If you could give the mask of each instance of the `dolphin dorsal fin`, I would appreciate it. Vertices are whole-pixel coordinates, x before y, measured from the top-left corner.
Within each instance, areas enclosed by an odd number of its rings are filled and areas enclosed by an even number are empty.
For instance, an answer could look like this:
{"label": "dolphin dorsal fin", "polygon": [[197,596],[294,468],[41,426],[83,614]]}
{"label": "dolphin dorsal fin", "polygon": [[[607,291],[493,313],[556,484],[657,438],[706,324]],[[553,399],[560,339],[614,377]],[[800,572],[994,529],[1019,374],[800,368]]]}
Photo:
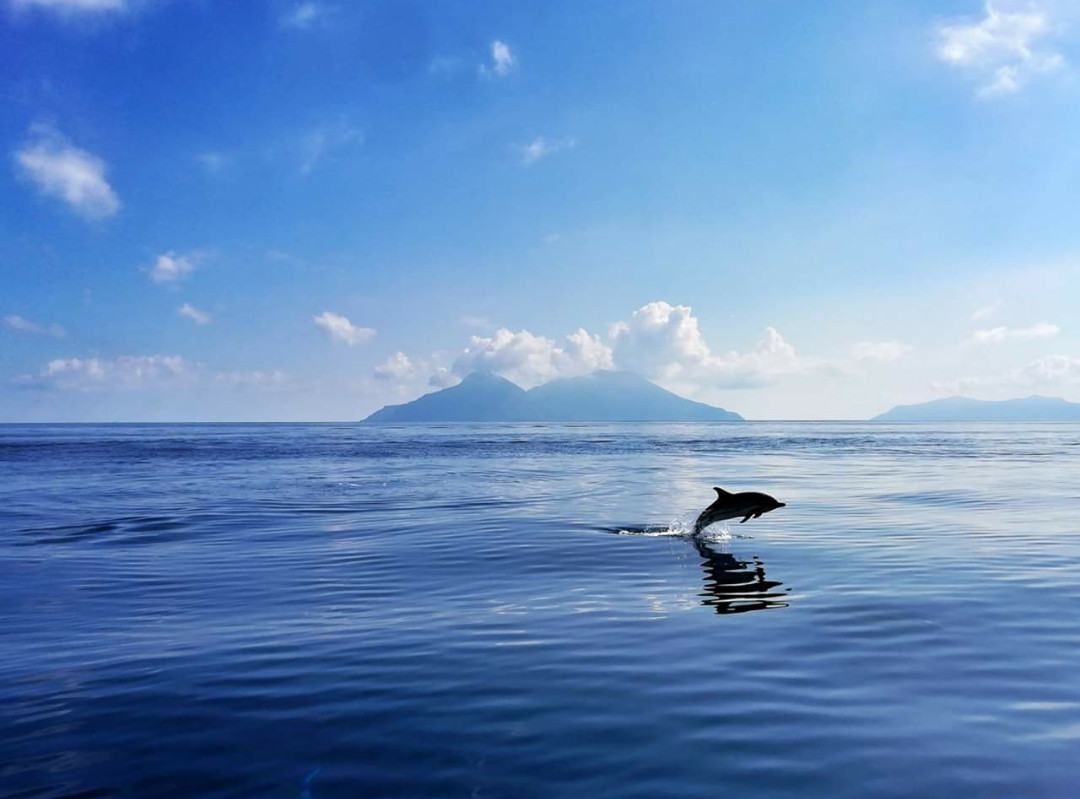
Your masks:
{"label": "dolphin dorsal fin", "polygon": [[731,493],[720,487],[714,487],[714,491],[718,494],[718,498],[722,498],[726,497],[731,496]]}

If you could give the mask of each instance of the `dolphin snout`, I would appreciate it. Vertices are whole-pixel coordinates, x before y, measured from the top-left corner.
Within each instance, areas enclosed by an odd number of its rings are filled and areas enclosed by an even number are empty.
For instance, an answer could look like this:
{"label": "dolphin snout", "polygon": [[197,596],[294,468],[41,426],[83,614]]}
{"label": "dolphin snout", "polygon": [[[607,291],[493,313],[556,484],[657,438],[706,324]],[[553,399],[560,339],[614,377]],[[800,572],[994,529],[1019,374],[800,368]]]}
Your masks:
{"label": "dolphin snout", "polygon": [[777,507],[786,507],[786,503],[782,502],[778,502],[777,505]]}

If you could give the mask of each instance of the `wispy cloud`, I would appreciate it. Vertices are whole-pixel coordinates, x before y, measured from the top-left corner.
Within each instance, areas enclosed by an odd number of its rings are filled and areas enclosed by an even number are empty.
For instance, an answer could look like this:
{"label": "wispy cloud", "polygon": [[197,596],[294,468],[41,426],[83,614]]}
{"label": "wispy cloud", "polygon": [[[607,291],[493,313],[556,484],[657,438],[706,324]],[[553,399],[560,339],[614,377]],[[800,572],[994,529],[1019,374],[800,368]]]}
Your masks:
{"label": "wispy cloud", "polygon": [[197,256],[192,254],[183,255],[170,251],[158,256],[153,265],[146,269],[152,281],[159,284],[174,283],[186,278],[196,267]]}
{"label": "wispy cloud", "polygon": [[935,382],[932,387],[937,390],[952,393],[984,392],[1009,394],[1021,391],[1063,389],[1080,385],[1080,359],[1058,353],[1040,357],[1018,368],[987,376],[967,376],[955,380]]}
{"label": "wispy cloud", "polygon": [[314,323],[328,335],[332,338],[343,342],[350,346],[367,342],[376,336],[376,332],[373,328],[356,326],[346,317],[330,311],[324,311],[323,313],[312,318]]}
{"label": "wispy cloud", "polygon": [[888,362],[902,359],[912,348],[897,341],[882,341],[880,342],[861,342],[854,345],[852,349],[852,356],[858,361],[877,361]]}
{"label": "wispy cloud", "polygon": [[168,390],[215,387],[240,389],[276,390],[290,385],[290,378],[281,370],[263,371],[214,371],[178,355],[124,355],[116,357],[71,357],[51,360],[36,374],[23,375],[12,380],[15,385],[30,388],[91,393],[140,390]]}
{"label": "wispy cloud", "polygon": [[215,386],[221,386],[234,389],[249,389],[274,390],[288,387],[294,383],[287,374],[281,370],[263,371],[247,371],[216,372],[210,378],[210,382]]}
{"label": "wispy cloud", "polygon": [[303,175],[309,175],[315,171],[337,150],[349,145],[363,144],[363,133],[342,120],[335,123],[318,127],[305,134],[301,139],[298,147],[300,159],[299,171]]}
{"label": "wispy cloud", "polygon": [[1052,338],[1060,332],[1059,325],[1047,323],[1039,323],[1026,328],[1012,328],[1005,326],[977,330],[972,334],[971,341],[975,343],[994,343],[1009,340],[1031,340]]}
{"label": "wispy cloud", "polygon": [[35,323],[19,315],[9,315],[4,317],[4,323],[7,328],[22,332],[41,335],[46,335],[58,338],[62,338],[66,336],[66,330],[60,325],[56,323],[45,325]]}
{"label": "wispy cloud", "polygon": [[460,324],[465,327],[484,329],[491,328],[492,326],[490,321],[485,317],[470,315],[462,315],[459,320]]}
{"label": "wispy cloud", "polygon": [[301,30],[308,30],[324,22],[329,14],[330,9],[324,4],[315,2],[301,2],[291,8],[279,18],[280,27]]}
{"label": "wispy cloud", "polygon": [[62,13],[77,13],[81,14],[124,11],[130,6],[129,0],[12,0],[12,6],[16,8],[40,8]]}
{"label": "wispy cloud", "polygon": [[38,124],[30,127],[28,140],[13,155],[17,171],[21,178],[34,184],[42,194],[62,200],[81,216],[90,220],[100,220],[115,215],[121,208],[120,200],[106,179],[107,167],[102,159],[73,145],[61,134],[50,126]]}
{"label": "wispy cloud", "polygon": [[227,154],[217,151],[205,151],[195,155],[194,160],[203,167],[206,172],[213,175],[219,174],[227,168],[230,164],[232,159]]}
{"label": "wispy cloud", "polygon": [[116,358],[80,357],[54,359],[45,366],[39,374],[17,378],[15,382],[24,385],[82,391],[90,391],[112,389],[135,389],[153,386],[189,384],[195,381],[196,367],[179,355],[145,355],[140,356],[121,356]]}
{"label": "wispy cloud", "polygon": [[527,144],[519,147],[524,166],[530,166],[542,159],[560,151],[575,147],[576,141],[572,138],[567,138],[555,140],[549,140],[541,136],[537,137]]}
{"label": "wispy cloud", "polygon": [[189,303],[186,302],[178,308],[177,313],[180,316],[189,319],[198,325],[204,325],[208,324],[212,321],[212,317],[207,313],[196,308]]}
{"label": "wispy cloud", "polygon": [[937,54],[940,59],[975,76],[978,81],[976,92],[981,98],[1017,92],[1038,75],[1055,72],[1065,65],[1065,57],[1048,46],[1039,47],[1040,41],[1050,36],[1053,30],[1048,12],[1033,4],[1019,11],[1002,11],[992,3],[987,3],[983,18],[976,22],[942,25],[937,30]]}
{"label": "wispy cloud", "polygon": [[998,303],[993,303],[979,308],[972,313],[971,320],[974,321],[981,321],[993,317],[998,311],[1000,307]]}
{"label": "wispy cloud", "polygon": [[490,61],[480,65],[479,70],[480,74],[485,77],[494,77],[498,78],[505,77],[512,73],[517,68],[517,59],[508,44],[496,38],[490,45]]}

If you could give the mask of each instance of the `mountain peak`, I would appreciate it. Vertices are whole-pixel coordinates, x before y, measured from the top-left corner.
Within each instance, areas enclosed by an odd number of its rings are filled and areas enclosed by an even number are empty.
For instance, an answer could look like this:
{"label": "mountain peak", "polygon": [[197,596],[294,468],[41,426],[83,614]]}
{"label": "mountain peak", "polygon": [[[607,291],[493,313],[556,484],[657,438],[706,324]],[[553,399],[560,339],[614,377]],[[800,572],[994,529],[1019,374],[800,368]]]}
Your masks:
{"label": "mountain peak", "polygon": [[1069,402],[1062,398],[1032,395],[1025,398],[991,401],[957,396],[911,405],[901,405],[873,418],[873,421],[923,421],[927,422],[948,421],[1080,421],[1080,404]]}
{"label": "mountain peak", "polygon": [[468,375],[456,386],[427,394],[410,403],[384,407],[364,420],[385,423],[468,421],[473,422],[512,422],[693,421],[741,421],[742,417],[729,411],[686,399],[666,390],[635,373],[606,370],[576,377],[556,379],[526,391],[507,379],[489,372],[475,372]]}

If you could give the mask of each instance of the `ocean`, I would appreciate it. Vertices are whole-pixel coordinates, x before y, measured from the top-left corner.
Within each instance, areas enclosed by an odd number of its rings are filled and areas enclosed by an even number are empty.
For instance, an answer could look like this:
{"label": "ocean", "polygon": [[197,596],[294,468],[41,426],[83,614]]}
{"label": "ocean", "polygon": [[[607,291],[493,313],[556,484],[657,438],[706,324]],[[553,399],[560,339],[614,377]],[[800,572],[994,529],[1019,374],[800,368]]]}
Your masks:
{"label": "ocean", "polygon": [[[1080,424],[1010,424],[721,423],[585,425],[0,425],[0,797],[718,797],[1068,797],[1080,787]],[[714,499],[712,486],[769,492],[788,505],[751,522],[714,527],[702,541],[685,535],[696,514]]]}

